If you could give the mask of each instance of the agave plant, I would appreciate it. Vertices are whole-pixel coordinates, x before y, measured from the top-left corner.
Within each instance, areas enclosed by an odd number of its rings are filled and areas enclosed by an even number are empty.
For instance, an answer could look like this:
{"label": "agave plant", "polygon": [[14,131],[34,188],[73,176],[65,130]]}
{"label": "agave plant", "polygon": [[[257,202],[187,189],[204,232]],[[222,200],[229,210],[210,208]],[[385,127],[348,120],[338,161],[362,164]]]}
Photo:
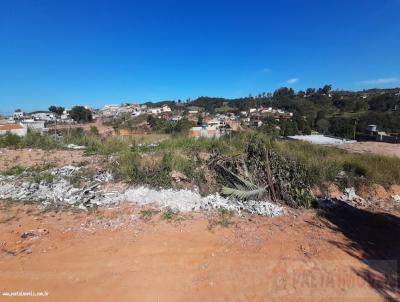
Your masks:
{"label": "agave plant", "polygon": [[225,174],[227,182],[231,185],[231,187],[225,186],[222,189],[222,194],[226,196],[241,200],[260,199],[266,195],[267,191],[267,187],[263,186],[258,186],[252,182],[243,178],[222,166],[222,165],[218,164],[220,170]]}
{"label": "agave plant", "polygon": [[219,155],[214,156],[209,163],[209,167],[215,170],[223,185],[222,194],[239,200],[255,200],[260,199],[269,200],[275,202],[282,202],[293,207],[310,207],[312,203],[312,197],[309,191],[309,187],[307,171],[298,163],[282,156],[270,149],[268,150],[262,141],[254,140],[249,143],[246,149],[246,156],[226,157]]}

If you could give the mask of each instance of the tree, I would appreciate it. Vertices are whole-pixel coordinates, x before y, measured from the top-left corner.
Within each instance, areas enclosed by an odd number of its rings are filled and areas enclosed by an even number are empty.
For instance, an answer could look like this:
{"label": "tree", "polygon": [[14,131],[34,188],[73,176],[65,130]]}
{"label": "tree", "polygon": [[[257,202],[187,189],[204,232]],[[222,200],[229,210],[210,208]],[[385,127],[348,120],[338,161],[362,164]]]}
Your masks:
{"label": "tree", "polygon": [[299,92],[298,90],[297,96],[301,98],[305,97],[306,93],[304,91],[300,90]]}
{"label": "tree", "polygon": [[199,114],[198,117],[197,124],[198,126],[202,126],[203,122],[203,118],[201,114]]}
{"label": "tree", "polygon": [[273,95],[274,99],[278,100],[282,99],[286,99],[293,98],[295,94],[293,89],[291,88],[283,87],[276,90],[275,91]]}
{"label": "tree", "polygon": [[58,106],[59,107],[55,106],[53,106],[53,105],[49,107],[48,110],[53,113],[57,116],[61,116],[63,113],[65,109],[64,107]]}
{"label": "tree", "polygon": [[318,89],[318,94],[330,95],[328,94],[330,93],[332,89],[332,85],[327,85],[329,84],[325,85],[322,88]]}
{"label": "tree", "polygon": [[82,106],[75,106],[71,108],[70,114],[71,118],[75,121],[79,123],[91,122],[93,119],[92,112],[88,109]]}
{"label": "tree", "polygon": [[315,92],[315,88],[307,88],[306,93],[307,96],[313,95]]}
{"label": "tree", "polygon": [[330,126],[330,122],[324,118],[320,118],[322,119],[317,120],[316,125],[319,132],[326,133],[329,131]]}

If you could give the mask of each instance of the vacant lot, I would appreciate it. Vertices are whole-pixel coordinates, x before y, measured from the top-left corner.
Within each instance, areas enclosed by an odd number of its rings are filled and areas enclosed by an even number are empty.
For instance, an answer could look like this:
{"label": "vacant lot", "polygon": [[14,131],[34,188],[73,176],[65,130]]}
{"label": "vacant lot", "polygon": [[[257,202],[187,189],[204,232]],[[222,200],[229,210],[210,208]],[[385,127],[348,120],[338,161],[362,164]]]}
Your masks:
{"label": "vacant lot", "polygon": [[[236,218],[206,217],[203,213],[173,217],[154,211],[143,211],[134,207],[126,207],[99,210],[88,214],[81,212],[42,212],[34,206],[2,203],[0,222],[0,283],[2,292],[23,291],[45,291],[49,293],[48,301],[264,301],[320,301],[330,299],[337,301],[380,301],[396,299],[395,273],[393,263],[386,260],[398,258],[399,250],[398,237],[400,224],[398,216],[382,213],[374,213],[351,209],[345,206],[336,212],[328,212],[322,217],[312,210],[297,210],[276,218],[250,217]],[[29,301],[43,301],[43,298],[29,297]],[[363,263],[364,259],[379,260]]]}
{"label": "vacant lot", "polygon": [[15,149],[0,148],[0,172],[15,166],[20,166],[25,168],[37,166],[52,165],[52,166],[61,167],[67,165],[72,165],[76,166],[83,163],[88,164],[96,161],[96,157],[92,156],[91,157],[85,156],[83,151],[79,150],[53,150],[31,149]]}
{"label": "vacant lot", "polygon": [[394,144],[374,142],[357,142],[359,143],[345,144],[335,145],[335,147],[356,153],[371,154],[400,157],[400,144]]}

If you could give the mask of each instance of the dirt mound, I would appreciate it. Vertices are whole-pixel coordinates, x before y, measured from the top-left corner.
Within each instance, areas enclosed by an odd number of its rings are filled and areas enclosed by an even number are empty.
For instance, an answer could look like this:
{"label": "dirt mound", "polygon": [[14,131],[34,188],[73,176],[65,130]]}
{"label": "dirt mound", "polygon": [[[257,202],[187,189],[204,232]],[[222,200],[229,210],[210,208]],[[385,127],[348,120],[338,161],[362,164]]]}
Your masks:
{"label": "dirt mound", "polygon": [[325,182],[318,186],[314,186],[312,189],[313,195],[318,198],[333,198],[340,199],[343,194],[343,193],[336,184],[335,184],[331,182]]}
{"label": "dirt mound", "polygon": [[367,200],[381,201],[384,200],[388,199],[391,197],[387,190],[382,186],[380,185],[374,184],[372,185],[363,187],[357,191],[358,195]]}

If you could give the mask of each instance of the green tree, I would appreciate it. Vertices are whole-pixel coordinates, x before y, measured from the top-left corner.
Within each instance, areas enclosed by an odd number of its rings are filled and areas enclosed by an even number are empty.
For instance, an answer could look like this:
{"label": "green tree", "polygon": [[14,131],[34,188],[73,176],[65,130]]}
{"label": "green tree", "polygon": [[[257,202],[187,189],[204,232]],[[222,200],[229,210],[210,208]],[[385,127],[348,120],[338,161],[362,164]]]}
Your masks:
{"label": "green tree", "polygon": [[92,112],[88,109],[82,106],[75,106],[71,108],[70,114],[71,118],[75,121],[79,123],[91,122],[93,119]]}
{"label": "green tree", "polygon": [[48,110],[53,113],[57,116],[58,116],[58,117],[62,115],[65,109],[66,108],[59,106],[55,106],[53,105],[49,107]]}
{"label": "green tree", "polygon": [[197,124],[198,126],[202,126],[203,122],[203,118],[201,114],[199,114],[198,117]]}

